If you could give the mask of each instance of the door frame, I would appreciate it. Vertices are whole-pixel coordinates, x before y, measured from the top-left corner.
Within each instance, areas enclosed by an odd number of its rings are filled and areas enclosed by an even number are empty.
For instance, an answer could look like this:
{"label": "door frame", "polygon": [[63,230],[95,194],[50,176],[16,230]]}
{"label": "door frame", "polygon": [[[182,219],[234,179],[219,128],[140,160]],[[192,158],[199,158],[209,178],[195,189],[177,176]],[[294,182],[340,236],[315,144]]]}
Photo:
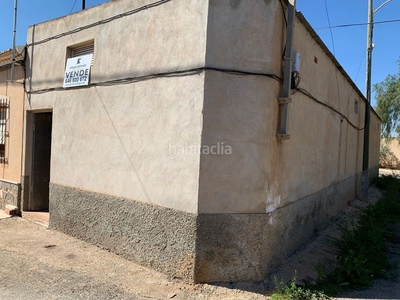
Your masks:
{"label": "door frame", "polygon": [[[54,114],[52,108],[48,108],[44,109],[26,110],[25,117],[25,125],[24,140],[25,142],[23,154],[22,179],[21,177],[22,188],[22,192],[21,211],[31,211],[33,204],[33,175],[34,141],[34,123],[35,115],[41,113],[52,113],[53,116],[52,121],[52,129],[53,129],[54,119]],[[52,142],[53,140],[53,130],[52,131]],[[51,164],[51,155],[50,157],[50,166]],[[51,169],[50,172],[51,175]]]}

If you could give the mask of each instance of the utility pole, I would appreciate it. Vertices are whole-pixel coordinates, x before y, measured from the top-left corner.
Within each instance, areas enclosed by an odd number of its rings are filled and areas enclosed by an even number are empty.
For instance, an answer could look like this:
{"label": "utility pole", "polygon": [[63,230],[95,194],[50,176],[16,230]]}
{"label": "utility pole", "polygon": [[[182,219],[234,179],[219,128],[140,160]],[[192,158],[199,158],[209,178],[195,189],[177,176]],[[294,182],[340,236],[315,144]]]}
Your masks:
{"label": "utility pole", "polygon": [[393,0],[387,0],[383,3],[375,10],[373,8],[373,0],[368,0],[368,19],[367,42],[367,57],[366,80],[366,97],[367,101],[365,111],[364,135],[363,154],[363,160],[362,183],[362,194],[364,199],[368,201],[368,194],[369,178],[368,174],[369,168],[369,148],[370,126],[370,114],[371,92],[371,86],[372,64],[372,52],[374,47],[373,42],[374,14],[384,6]]}
{"label": "utility pole", "polygon": [[373,0],[368,0],[368,19],[367,42],[367,57],[366,80],[366,97],[367,101],[365,107],[365,115],[364,132],[363,155],[362,185],[362,192],[364,200],[368,200],[369,173],[369,154],[370,120],[370,114],[371,92],[371,75],[372,67],[373,35],[373,17],[374,13],[373,4]]}
{"label": "utility pole", "polygon": [[14,82],[15,72],[15,58],[16,52],[15,54],[16,48],[16,35],[17,17],[17,4],[18,4],[17,0],[15,0],[14,5],[14,19],[13,38],[12,54],[12,58],[11,77],[11,82]]}

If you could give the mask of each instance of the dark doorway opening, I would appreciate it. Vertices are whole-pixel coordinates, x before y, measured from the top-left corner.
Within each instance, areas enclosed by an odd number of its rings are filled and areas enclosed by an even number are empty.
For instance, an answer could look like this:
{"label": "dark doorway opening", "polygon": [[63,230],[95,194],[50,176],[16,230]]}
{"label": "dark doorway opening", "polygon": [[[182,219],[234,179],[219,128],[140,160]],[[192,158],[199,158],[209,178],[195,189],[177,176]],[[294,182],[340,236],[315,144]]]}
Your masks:
{"label": "dark doorway opening", "polygon": [[52,112],[47,112],[45,113],[33,113],[33,127],[32,160],[31,193],[29,209],[31,211],[49,212],[49,193],[50,173],[51,151],[52,121]]}

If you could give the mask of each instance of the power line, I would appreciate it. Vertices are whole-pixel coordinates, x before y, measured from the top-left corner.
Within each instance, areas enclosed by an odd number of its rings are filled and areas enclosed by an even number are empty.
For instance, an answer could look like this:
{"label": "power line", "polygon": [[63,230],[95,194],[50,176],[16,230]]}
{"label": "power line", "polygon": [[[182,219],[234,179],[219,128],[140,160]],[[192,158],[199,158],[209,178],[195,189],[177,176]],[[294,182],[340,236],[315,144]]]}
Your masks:
{"label": "power line", "polygon": [[[259,72],[252,72],[218,68],[203,67],[201,68],[197,68],[186,70],[160,73],[131,77],[99,82],[89,84],[86,88],[89,88],[99,86],[110,86],[124,84],[129,84],[137,82],[159,78],[164,78],[182,76],[189,76],[201,73],[208,70],[226,73],[236,75],[244,75],[263,76],[271,78],[282,84],[282,79],[278,76],[279,75]],[[111,22],[117,19],[137,13],[144,10],[164,4],[173,0],[160,0],[149,4],[115,16],[71,30],[59,34],[27,45],[26,48],[31,46],[40,44],[85,30],[100,25]],[[344,119],[345,119],[350,126],[357,130],[363,130],[363,128],[359,128],[355,125],[342,113],[331,106],[317,99],[308,91],[302,88],[295,87],[295,91],[299,92],[318,103],[328,108],[338,114]],[[56,87],[54,88],[45,88],[47,89],[24,91],[28,94],[41,94],[56,91],[64,91],[64,87]],[[329,15],[327,10],[328,21],[330,25]],[[72,7],[72,11],[77,1],[75,0],[74,6]],[[330,26],[327,28],[335,28],[335,26]],[[333,43],[333,35],[331,31],[332,41]],[[285,21],[287,22],[285,14],[284,15]],[[284,13],[284,8],[282,4],[282,9]]]}
{"label": "power line", "polygon": [[333,36],[331,24],[329,14],[327,2],[327,0],[325,0],[325,7],[328,23],[330,31],[331,38],[333,50],[334,55],[336,56],[335,49],[334,39]]}
{"label": "power line", "polygon": [[347,116],[346,116],[338,110],[328,104],[323,102],[319,100],[306,90],[302,88],[298,88],[295,90],[301,93],[317,103],[329,109],[339,115],[343,119],[353,128],[358,131],[360,131],[364,130],[364,128],[360,128],[356,125],[351,122]]}
{"label": "power line", "polygon": [[287,28],[287,21],[285,8],[282,0],[280,0],[281,8],[282,8],[282,12],[284,20],[286,26]]}
{"label": "power line", "polygon": [[[328,7],[327,2],[327,0],[325,0],[325,7],[328,23],[328,24],[330,28],[330,34],[332,43],[333,53],[335,57],[336,55],[335,46],[333,34],[332,30],[331,25]],[[338,74],[338,70],[335,70],[335,74],[337,90],[337,97],[339,108],[339,112],[341,109],[340,88],[339,83]],[[357,127],[349,121],[348,121],[355,129]],[[343,117],[343,114],[340,115]],[[345,116],[344,118],[346,118]]]}
{"label": "power line", "polygon": [[[278,75],[269,73],[245,71],[239,70],[208,67],[201,67],[190,69],[185,70],[166,72],[119,79],[93,83],[91,83],[87,86],[82,86],[78,88],[90,88],[100,86],[111,86],[125,84],[130,84],[138,82],[160,78],[166,78],[198,75],[206,71],[212,71],[225,73],[238,76],[258,76],[267,77],[273,79],[281,84],[282,84],[282,79]],[[296,88],[295,91],[299,92],[323,106],[331,110],[341,116],[353,128],[360,131],[364,129],[358,127],[350,121],[348,117],[332,106],[319,100],[306,90],[302,88]],[[24,91],[28,94],[42,94],[50,92],[60,91],[61,92],[67,90],[62,87],[55,87],[53,88],[49,88],[33,91]]]}
{"label": "power line", "polygon": [[[368,21],[367,23],[361,23],[345,24],[332,26],[326,27],[317,28],[314,30],[322,30],[340,28],[351,27],[360,26],[364,26],[369,25]],[[373,22],[374,26],[376,24],[382,24],[391,23],[400,22],[400,19],[392,19],[394,20],[389,20]]]}
{"label": "power line", "polygon": [[73,5],[69,14],[71,14],[76,4],[77,0],[75,0]]}
{"label": "power line", "polygon": [[[282,84],[282,79],[278,76],[274,74],[259,72],[254,72],[238,70],[218,68],[206,67],[200,67],[191,69],[175,71],[150,74],[111,80],[99,82],[91,83],[87,86],[83,86],[80,88],[89,88],[95,86],[109,86],[125,84],[129,84],[153,79],[162,78],[166,78],[186,76],[191,76],[195,75],[200,74],[207,70],[220,72],[235,75],[245,75],[262,76],[272,78]],[[39,90],[24,91],[28,94],[41,94],[54,91],[65,91],[65,88],[61,87],[56,87],[52,88],[48,88]]]}
{"label": "power line", "polygon": [[170,2],[173,0],[160,0],[155,2],[154,2],[135,9],[126,12],[121,14],[119,14],[109,18],[101,20],[97,22],[93,23],[65,32],[59,34],[27,45],[27,47],[30,47],[36,45],[45,43],[52,40],[61,38],[65,36],[69,35],[97,26],[111,22],[117,19],[132,15],[147,9],[152,8],[159,6],[168,2]]}
{"label": "power line", "polygon": [[[365,48],[363,51],[363,55],[362,55],[358,70],[356,77],[355,76],[354,82],[356,82],[358,78],[361,68],[363,62],[365,58]],[[351,90],[347,106],[344,112],[344,113],[348,112],[348,109],[350,104],[351,98],[352,100],[352,95],[354,91],[354,89],[351,89]]]}

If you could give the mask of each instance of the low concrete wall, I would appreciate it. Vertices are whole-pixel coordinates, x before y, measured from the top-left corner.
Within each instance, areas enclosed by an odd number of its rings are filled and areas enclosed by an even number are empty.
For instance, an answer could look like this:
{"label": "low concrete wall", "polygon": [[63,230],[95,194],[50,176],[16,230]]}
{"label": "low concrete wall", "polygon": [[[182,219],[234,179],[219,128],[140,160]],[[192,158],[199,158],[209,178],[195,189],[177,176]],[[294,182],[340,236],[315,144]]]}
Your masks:
{"label": "low concrete wall", "polygon": [[172,277],[182,278],[189,281],[193,281],[196,234],[196,215],[126,199],[107,195],[90,192],[54,184],[50,184],[50,222],[49,227],[79,238],[94,244],[99,245],[113,252],[147,267],[160,271]]}
{"label": "low concrete wall", "polygon": [[357,184],[361,179],[360,173],[307,197],[267,214],[207,214],[197,215],[122,198],[85,191],[55,184],[50,185],[50,228],[66,233],[102,247],[140,264],[157,270],[171,277],[178,277],[191,282],[240,281],[258,281],[262,280],[289,257],[297,249],[329,224],[331,219],[337,217],[344,208],[357,194]]}
{"label": "low concrete wall", "polygon": [[286,206],[269,214],[216,214],[198,215],[198,234],[196,250],[196,282],[234,281],[261,281],[300,247],[328,225],[331,219],[337,217],[344,208],[356,195],[356,183],[359,178],[359,174]]}
{"label": "low concrete wall", "polygon": [[18,207],[20,207],[19,202],[20,202],[21,194],[21,185],[18,183],[0,180],[0,207],[3,211],[4,210],[6,205],[12,205]]}
{"label": "low concrete wall", "polygon": [[386,154],[387,155],[382,155],[379,162],[381,168],[396,169],[400,169],[400,144],[396,137],[393,139],[388,141],[388,140],[383,139],[382,138],[381,143],[383,147],[382,152]]}

